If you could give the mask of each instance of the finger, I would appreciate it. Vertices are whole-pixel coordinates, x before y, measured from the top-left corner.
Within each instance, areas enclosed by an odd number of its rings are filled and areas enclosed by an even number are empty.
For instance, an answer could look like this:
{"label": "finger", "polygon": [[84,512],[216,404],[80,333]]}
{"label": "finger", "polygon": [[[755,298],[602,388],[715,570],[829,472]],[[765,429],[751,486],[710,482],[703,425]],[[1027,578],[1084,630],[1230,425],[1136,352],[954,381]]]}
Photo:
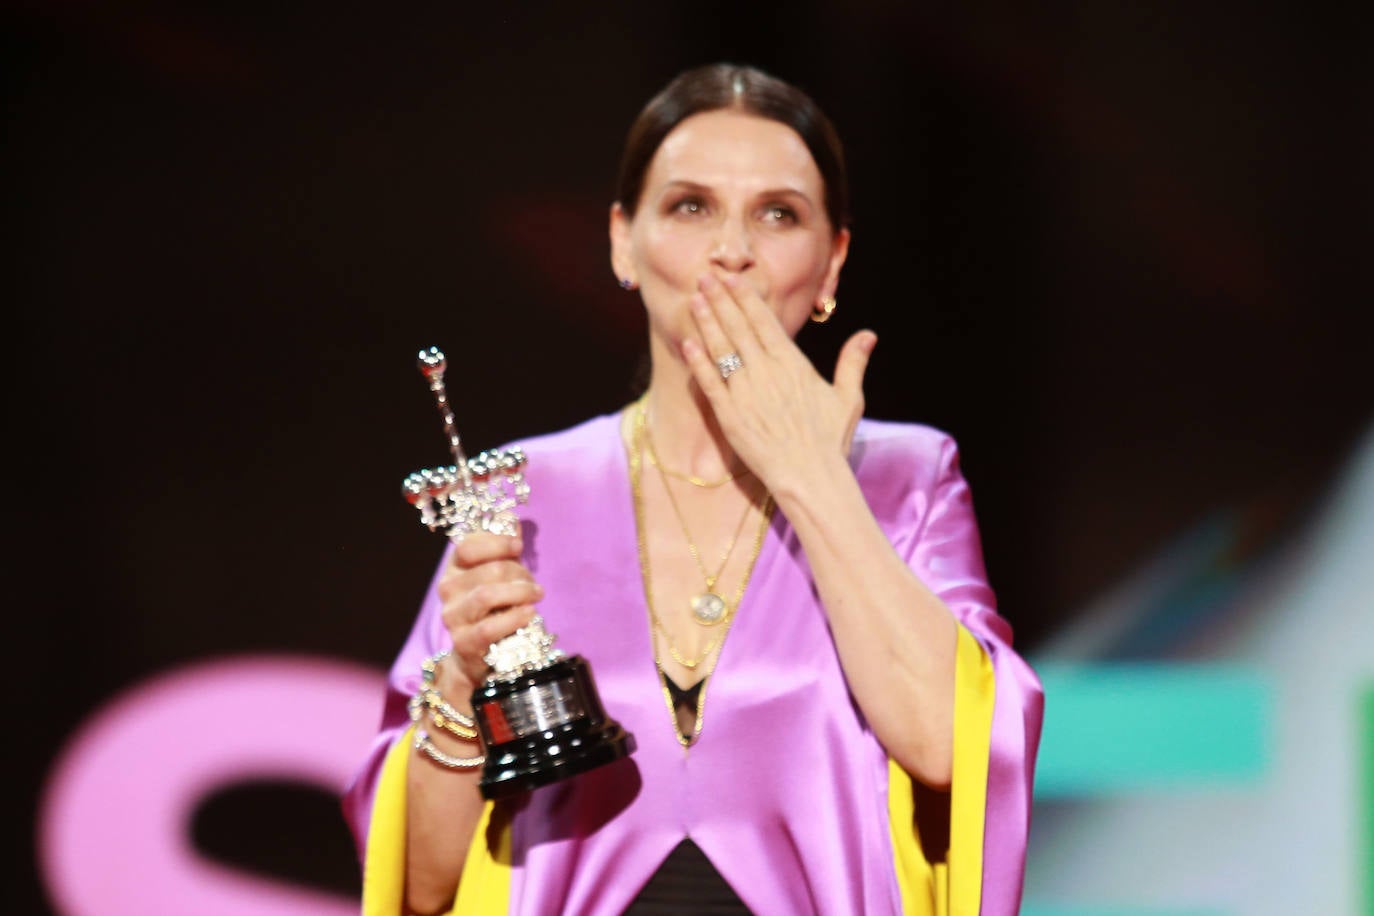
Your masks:
{"label": "finger", "polygon": [[448,567],[441,575],[436,587],[441,600],[447,603],[454,600],[463,593],[480,584],[510,581],[535,581],[532,573],[519,561],[511,559],[503,559],[484,562],[469,568],[454,566]]}
{"label": "finger", "polygon": [[487,666],[482,658],[492,644],[510,635],[520,628],[528,624],[535,615],[535,609],[527,604],[506,609],[490,615],[475,624],[452,630],[453,654],[459,657],[468,676],[475,682],[480,682]]}
{"label": "finger", "polygon": [[728,391],[726,381],[721,375],[719,368],[706,352],[702,344],[689,338],[682,342],[682,351],[683,357],[693,377],[708,399],[719,418],[723,409],[728,402]]}
{"label": "finger", "polygon": [[705,296],[700,292],[691,297],[691,308],[692,316],[700,334],[708,356],[712,360],[718,359],[728,353],[737,351]]}
{"label": "finger", "polygon": [[837,358],[833,382],[835,389],[848,397],[862,399],[863,395],[862,386],[871,354],[877,343],[877,335],[870,330],[862,330],[851,336],[843,346]]}
{"label": "finger", "polygon": [[485,562],[502,559],[519,557],[523,549],[523,540],[518,534],[514,536],[500,535],[480,531],[467,534],[456,545],[453,555],[453,562],[460,567],[469,568]]}
{"label": "finger", "polygon": [[474,626],[473,630],[484,648],[510,635],[520,628],[529,624],[537,611],[532,605],[520,605],[500,611],[485,618]]}
{"label": "finger", "polygon": [[771,307],[749,282],[735,275],[726,275],[722,280],[723,285],[729,290],[753,336],[765,351],[775,354],[780,348],[789,349],[794,347],[792,340]]}
{"label": "finger", "polygon": [[710,350],[713,356],[718,357],[735,350],[746,360],[762,351],[762,346],[755,331],[739,303],[737,293],[742,293],[741,286],[748,286],[732,280],[732,287],[728,288],[712,274],[706,274],[699,278],[698,285],[701,294],[709,305],[710,311],[723,330],[730,343],[723,351]]}
{"label": "finger", "polygon": [[517,560],[503,559],[481,563],[467,570],[457,570],[455,574],[467,577],[467,581],[473,585],[511,581],[534,581],[534,576],[525,565]]}
{"label": "finger", "polygon": [[532,604],[544,597],[543,587],[532,581],[510,581],[479,584],[463,593],[443,608],[441,615],[445,624],[450,630],[478,621],[496,610],[523,604]]}

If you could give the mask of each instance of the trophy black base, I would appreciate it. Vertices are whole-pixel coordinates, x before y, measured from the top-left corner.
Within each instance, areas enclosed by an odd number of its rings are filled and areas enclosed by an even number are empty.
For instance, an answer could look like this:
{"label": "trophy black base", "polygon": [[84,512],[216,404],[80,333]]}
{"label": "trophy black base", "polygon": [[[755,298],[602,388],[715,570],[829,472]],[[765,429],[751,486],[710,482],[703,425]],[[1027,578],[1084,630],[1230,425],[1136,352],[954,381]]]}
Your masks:
{"label": "trophy black base", "polygon": [[634,736],[605,714],[587,663],[580,655],[561,659],[548,666],[507,679],[490,681],[477,688],[472,697],[474,716],[486,747],[486,760],[479,783],[480,794],[488,800],[508,797],[562,780],[630,755],[635,749]]}

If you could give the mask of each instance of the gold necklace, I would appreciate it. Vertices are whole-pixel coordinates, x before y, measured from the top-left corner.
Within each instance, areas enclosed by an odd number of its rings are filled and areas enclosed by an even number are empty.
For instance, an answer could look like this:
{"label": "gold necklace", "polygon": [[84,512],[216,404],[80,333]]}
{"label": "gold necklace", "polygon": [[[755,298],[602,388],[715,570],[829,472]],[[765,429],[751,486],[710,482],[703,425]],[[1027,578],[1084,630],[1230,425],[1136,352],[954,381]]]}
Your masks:
{"label": "gold necklace", "polygon": [[706,488],[711,489],[718,488],[742,476],[746,476],[752,473],[748,468],[743,468],[718,479],[709,481],[694,475],[688,474],[665,467],[660,461],[656,453],[651,435],[646,441],[648,460],[662,474],[666,474],[700,488]]}
{"label": "gold necklace", "polygon": [[[659,652],[657,635],[661,635],[673,659],[692,671],[723,643],[733,621],[733,614],[720,633],[709,642],[699,658],[689,660],[678,651],[654,606],[650,564],[646,541],[642,486],[644,399],[640,399],[635,420],[633,447],[629,450],[631,487],[636,525],[636,541],[647,612],[650,619],[655,668],[659,675],[661,689],[676,737],[684,748],[690,746],[700,734],[703,726],[706,688],[704,682],[698,696],[695,727],[692,737],[683,736],[677,726],[677,714],[667,686]],[[761,523],[753,544],[752,553],[735,598],[737,608],[759,556],[769,526],[774,505],[771,494],[765,494]]]}
{"label": "gold necklace", "polygon": [[747,502],[744,511],[722,556],[719,566],[714,574],[708,572],[688,527],[683,513],[664,474],[665,469],[654,458],[651,433],[648,429],[641,410],[636,419],[636,428],[642,425],[644,441],[650,460],[659,472],[663,485],[688,545],[689,550],[705,582],[705,591],[693,596],[690,601],[693,620],[703,626],[715,626],[732,614],[734,608],[715,590],[715,585],[728,562],[752,508],[752,502]]}
{"label": "gold necklace", "polygon": [[703,677],[698,690],[693,732],[690,738],[682,734],[677,722],[677,711],[668,686],[668,675],[664,671],[655,652],[655,666],[659,676],[660,687],[674,727],[674,732],[680,745],[685,748],[689,747],[696,742],[702,730],[704,719],[706,677]]}
{"label": "gold necklace", "polygon": [[[662,638],[674,660],[689,670],[695,670],[720,644],[728,631],[728,626],[705,645],[697,657],[691,658],[681,653],[673,641],[671,635],[656,612],[651,595],[651,575],[644,531],[642,501],[642,473],[646,428],[644,399],[640,399],[634,421],[634,435],[635,449],[631,455],[631,482],[636,514],[637,542],[641,566],[641,576],[645,586],[646,603],[653,628]],[[655,640],[655,650],[657,663],[657,644]]]}

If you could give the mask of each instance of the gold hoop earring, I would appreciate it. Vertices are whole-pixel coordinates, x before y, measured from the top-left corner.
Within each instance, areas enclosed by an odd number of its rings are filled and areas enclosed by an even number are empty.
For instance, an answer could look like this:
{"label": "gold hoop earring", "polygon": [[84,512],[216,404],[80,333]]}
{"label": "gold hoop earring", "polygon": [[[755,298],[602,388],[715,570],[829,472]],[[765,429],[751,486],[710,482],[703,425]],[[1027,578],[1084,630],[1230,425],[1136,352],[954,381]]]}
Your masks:
{"label": "gold hoop earring", "polygon": [[821,299],[818,305],[814,307],[810,317],[811,321],[818,323],[825,323],[831,318],[837,306],[837,302],[834,296],[828,296]]}

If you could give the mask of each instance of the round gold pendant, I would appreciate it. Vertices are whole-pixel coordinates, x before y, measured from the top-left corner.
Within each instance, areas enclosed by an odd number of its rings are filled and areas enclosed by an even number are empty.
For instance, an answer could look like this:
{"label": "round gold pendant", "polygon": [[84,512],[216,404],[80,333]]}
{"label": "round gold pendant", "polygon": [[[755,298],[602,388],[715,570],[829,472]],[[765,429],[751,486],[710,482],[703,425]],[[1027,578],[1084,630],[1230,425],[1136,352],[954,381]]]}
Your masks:
{"label": "round gold pendant", "polygon": [[720,596],[712,592],[706,592],[692,598],[691,605],[694,620],[705,627],[717,624],[723,620],[726,614],[727,607],[725,600]]}

